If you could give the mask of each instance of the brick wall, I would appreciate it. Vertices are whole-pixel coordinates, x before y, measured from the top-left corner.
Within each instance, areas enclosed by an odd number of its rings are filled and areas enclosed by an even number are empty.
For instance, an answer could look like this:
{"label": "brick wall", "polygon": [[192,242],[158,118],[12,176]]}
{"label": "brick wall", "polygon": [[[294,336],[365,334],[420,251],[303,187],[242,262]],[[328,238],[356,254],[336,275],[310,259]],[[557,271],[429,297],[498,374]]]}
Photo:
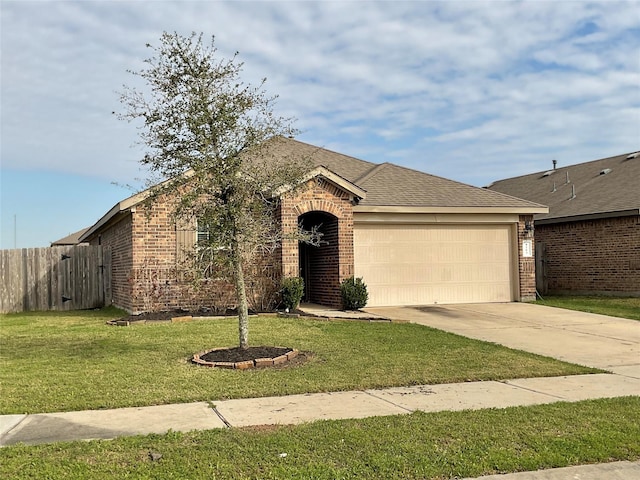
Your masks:
{"label": "brick wall", "polygon": [[111,276],[112,304],[127,311],[132,311],[131,285],[130,278],[133,265],[132,232],[132,224],[130,215],[126,215],[123,219],[103,230],[100,235],[93,238],[90,242],[91,245],[103,245],[109,247],[111,251],[111,263],[112,267]]}
{"label": "brick wall", "polygon": [[[175,222],[172,218],[172,205],[167,202],[157,201],[152,206],[132,209],[133,265],[130,276],[132,304],[131,310],[135,312],[181,309],[191,310],[206,308],[216,312],[223,312],[237,307],[235,288],[232,282],[225,278],[209,278],[195,284],[179,265],[178,258],[182,258],[182,245],[178,245],[178,234]],[[279,280],[273,279],[272,270],[264,259],[252,265],[253,269],[245,273],[245,278],[250,307],[257,308],[264,305],[263,299],[255,296],[267,293],[269,289],[273,290],[273,284],[277,283],[275,288],[279,287]],[[266,274],[266,278],[254,279],[255,273]]]}
{"label": "brick wall", "polygon": [[[293,234],[297,231],[299,217],[309,212],[325,212],[336,218],[337,233],[329,233],[337,238],[337,244],[331,252],[327,249],[323,259],[318,256],[315,273],[312,266],[311,276],[316,275],[315,282],[319,282],[320,289],[313,300],[324,305],[341,308],[341,300],[339,286],[341,281],[354,274],[353,229],[353,209],[349,194],[323,179],[317,179],[309,182],[306,188],[294,196],[290,195],[284,196],[280,207],[280,216],[284,237],[280,251],[283,277],[300,276],[299,253],[299,243]],[[338,268],[329,270],[321,265],[327,262],[334,264]]]}
{"label": "brick wall", "polygon": [[[196,287],[179,268],[176,226],[171,217],[171,207],[168,203],[158,202],[148,208],[139,206],[126,213],[121,220],[104,228],[91,240],[91,244],[110,246],[112,254],[112,304],[133,313],[162,310],[207,308],[218,312],[237,307],[234,286],[226,280],[218,278],[207,279]],[[272,305],[280,284],[279,269],[272,258],[265,258],[251,265],[246,279],[250,308],[263,311],[267,304]]]}
{"label": "brick wall", "polygon": [[640,215],[615,218],[569,222],[560,224],[538,225],[536,229],[536,241],[544,243],[546,251],[545,264],[549,293],[602,294],[640,296]]}
{"label": "brick wall", "polygon": [[527,232],[526,228],[528,224],[533,226],[533,215],[520,215],[518,225],[518,259],[519,281],[519,299],[523,302],[536,300],[535,254],[530,257],[523,257],[523,244],[524,240],[531,240],[532,254],[534,249],[534,235],[533,231]]}

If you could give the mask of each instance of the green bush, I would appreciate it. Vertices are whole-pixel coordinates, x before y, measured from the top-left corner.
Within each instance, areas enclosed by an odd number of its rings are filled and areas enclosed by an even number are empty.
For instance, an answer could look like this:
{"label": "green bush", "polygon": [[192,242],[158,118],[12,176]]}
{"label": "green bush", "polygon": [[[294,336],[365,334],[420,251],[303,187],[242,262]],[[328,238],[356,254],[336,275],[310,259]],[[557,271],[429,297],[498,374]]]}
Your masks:
{"label": "green bush", "polygon": [[368,294],[366,285],[361,278],[348,277],[341,284],[341,293],[344,310],[356,310],[362,308],[367,304],[368,298]]}
{"label": "green bush", "polygon": [[282,290],[282,301],[285,307],[291,310],[296,309],[299,305],[304,293],[304,280],[300,277],[291,277],[283,279]]}

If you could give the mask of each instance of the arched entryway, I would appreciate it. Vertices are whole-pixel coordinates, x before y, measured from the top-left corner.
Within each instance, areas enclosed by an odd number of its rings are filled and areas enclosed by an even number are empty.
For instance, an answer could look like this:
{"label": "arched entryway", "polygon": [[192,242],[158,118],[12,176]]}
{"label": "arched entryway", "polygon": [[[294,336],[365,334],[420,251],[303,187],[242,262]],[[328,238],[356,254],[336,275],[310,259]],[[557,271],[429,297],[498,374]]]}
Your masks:
{"label": "arched entryway", "polygon": [[305,294],[303,301],[330,306],[340,306],[340,300],[339,283],[340,265],[338,237],[338,218],[328,213],[320,211],[312,211],[298,216],[298,221],[306,231],[316,227],[322,235],[320,245],[312,245],[299,241],[299,274],[304,279],[305,287]]}

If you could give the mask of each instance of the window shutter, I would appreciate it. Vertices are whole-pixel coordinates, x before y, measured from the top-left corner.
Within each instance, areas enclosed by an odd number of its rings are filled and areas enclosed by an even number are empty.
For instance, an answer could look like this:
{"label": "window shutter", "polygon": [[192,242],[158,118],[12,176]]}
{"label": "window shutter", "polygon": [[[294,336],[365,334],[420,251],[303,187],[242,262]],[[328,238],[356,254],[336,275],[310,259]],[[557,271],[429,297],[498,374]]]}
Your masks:
{"label": "window shutter", "polygon": [[182,222],[177,224],[176,225],[176,264],[178,265],[182,264],[194,253],[196,244],[196,229],[195,222]]}

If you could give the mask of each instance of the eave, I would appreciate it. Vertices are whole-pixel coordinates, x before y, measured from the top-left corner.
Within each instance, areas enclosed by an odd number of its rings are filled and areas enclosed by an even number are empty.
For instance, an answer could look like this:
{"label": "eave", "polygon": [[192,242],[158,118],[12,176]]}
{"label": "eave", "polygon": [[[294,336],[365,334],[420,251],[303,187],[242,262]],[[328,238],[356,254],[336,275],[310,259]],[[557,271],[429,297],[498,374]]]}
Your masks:
{"label": "eave", "polygon": [[522,214],[544,214],[549,212],[549,208],[544,206],[529,206],[513,207],[497,206],[493,207],[489,206],[472,207],[464,206],[379,206],[357,205],[353,207],[354,213],[414,213],[437,214]]}
{"label": "eave", "polygon": [[80,237],[79,241],[84,242],[89,241],[102,227],[110,223],[118,216],[129,211],[133,207],[148,198],[151,193],[148,189],[130,197],[116,204]]}
{"label": "eave", "polygon": [[595,220],[610,218],[614,218],[632,216],[640,216],[640,208],[632,209],[608,212],[602,212],[569,216],[556,217],[539,219],[535,219],[535,225],[546,225],[562,223]]}

